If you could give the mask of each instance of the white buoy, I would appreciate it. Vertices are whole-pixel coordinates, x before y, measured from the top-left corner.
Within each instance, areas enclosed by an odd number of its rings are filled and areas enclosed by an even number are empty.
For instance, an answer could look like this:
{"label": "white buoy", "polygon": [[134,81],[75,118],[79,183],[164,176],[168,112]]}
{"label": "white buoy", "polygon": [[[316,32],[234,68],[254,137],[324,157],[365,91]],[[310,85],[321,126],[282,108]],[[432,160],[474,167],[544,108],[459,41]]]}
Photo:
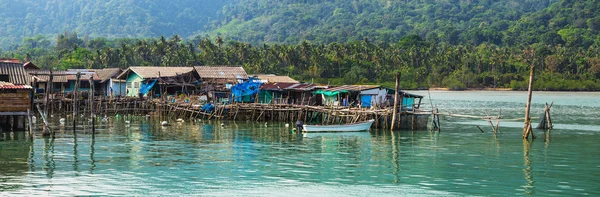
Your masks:
{"label": "white buoy", "polygon": [[285,126],[287,129],[289,127],[289,123],[286,123]]}
{"label": "white buoy", "polygon": [[65,124],[66,120],[65,118],[60,118],[62,119],[59,119],[60,124]]}
{"label": "white buoy", "polygon": [[223,123],[220,124],[222,128],[223,127],[226,125]]}
{"label": "white buoy", "polygon": [[162,121],[161,124],[161,126],[168,126],[169,125],[167,121]]}
{"label": "white buoy", "polygon": [[130,124],[130,121],[129,120],[125,120],[125,124]]}
{"label": "white buoy", "polygon": [[177,122],[186,122],[182,119],[180,118],[175,121]]}

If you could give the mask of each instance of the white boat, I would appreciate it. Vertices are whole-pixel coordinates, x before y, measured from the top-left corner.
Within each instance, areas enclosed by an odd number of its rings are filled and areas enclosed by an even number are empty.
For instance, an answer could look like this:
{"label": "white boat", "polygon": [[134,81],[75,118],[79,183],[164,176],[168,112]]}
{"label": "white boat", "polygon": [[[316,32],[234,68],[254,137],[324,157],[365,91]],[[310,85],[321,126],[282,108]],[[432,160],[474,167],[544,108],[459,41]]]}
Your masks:
{"label": "white boat", "polygon": [[340,131],[360,131],[369,130],[371,126],[375,120],[373,119],[367,121],[350,124],[336,125],[303,125],[303,131],[306,132],[320,132],[333,131],[331,132]]}

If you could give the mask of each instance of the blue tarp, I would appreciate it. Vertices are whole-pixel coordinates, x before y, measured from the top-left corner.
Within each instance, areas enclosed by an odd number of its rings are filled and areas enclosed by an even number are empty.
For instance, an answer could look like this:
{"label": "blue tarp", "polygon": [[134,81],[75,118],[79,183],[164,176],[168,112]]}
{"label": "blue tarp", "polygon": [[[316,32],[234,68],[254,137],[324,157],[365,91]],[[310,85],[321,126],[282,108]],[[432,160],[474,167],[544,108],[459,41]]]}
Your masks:
{"label": "blue tarp", "polygon": [[371,107],[371,105],[372,95],[361,95],[361,106],[364,107]]}
{"label": "blue tarp", "polygon": [[213,105],[210,103],[206,103],[201,109],[201,111],[208,112],[206,113],[210,113],[215,109],[214,105]]}
{"label": "blue tarp", "polygon": [[403,98],[402,102],[402,106],[405,108],[410,109],[412,109],[414,104],[414,98],[405,98],[407,97]]}
{"label": "blue tarp", "polygon": [[255,98],[255,95],[259,93],[259,88],[262,83],[254,78],[250,78],[249,80],[243,83],[240,83],[235,85],[231,87],[231,91],[233,99],[236,102],[254,102]]}
{"label": "blue tarp", "polygon": [[156,79],[155,80],[151,82],[146,84],[142,84],[142,85],[139,90],[141,94],[145,94],[154,86],[158,79],[158,78]]}

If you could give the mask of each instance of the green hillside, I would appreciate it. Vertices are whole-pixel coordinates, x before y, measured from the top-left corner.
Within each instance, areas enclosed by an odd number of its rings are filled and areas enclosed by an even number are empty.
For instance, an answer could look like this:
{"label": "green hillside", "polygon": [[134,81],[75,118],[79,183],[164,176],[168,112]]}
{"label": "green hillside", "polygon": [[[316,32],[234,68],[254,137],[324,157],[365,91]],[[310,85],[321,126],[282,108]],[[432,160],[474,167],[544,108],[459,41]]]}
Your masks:
{"label": "green hillside", "polygon": [[92,37],[106,37],[110,38],[131,37],[145,37],[170,36],[176,34],[187,36],[202,31],[209,22],[214,20],[227,0],[172,0],[166,1],[152,0],[22,0],[0,0],[0,40],[0,47],[6,48],[14,44],[20,43],[22,38],[40,35],[54,36],[64,31],[77,32],[81,35],[88,35]]}
{"label": "green hillside", "polygon": [[504,38],[503,32],[508,31],[523,16],[543,10],[558,0],[440,0],[416,0],[394,1],[372,0],[237,0],[232,5],[224,7],[219,21],[213,23],[212,35],[223,35],[224,37],[253,43],[271,42],[286,43],[298,43],[305,40],[323,43],[337,42],[341,43],[354,40],[361,40],[368,38],[377,42],[398,42],[404,35],[415,34],[432,42],[446,42],[452,44],[467,43],[477,45],[486,42],[498,45],[510,42]]}

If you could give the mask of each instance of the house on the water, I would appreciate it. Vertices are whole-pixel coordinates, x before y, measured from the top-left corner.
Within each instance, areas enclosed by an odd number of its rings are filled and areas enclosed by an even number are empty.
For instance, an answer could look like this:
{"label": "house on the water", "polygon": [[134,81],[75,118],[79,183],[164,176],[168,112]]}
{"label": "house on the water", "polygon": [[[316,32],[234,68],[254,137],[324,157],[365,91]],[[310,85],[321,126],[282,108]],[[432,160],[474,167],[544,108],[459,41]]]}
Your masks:
{"label": "house on the water", "polygon": [[25,118],[28,113],[28,109],[31,109],[32,101],[32,88],[29,84],[29,76],[21,63],[4,62],[0,62],[0,126],[6,128],[12,125],[14,129],[25,129]]}
{"label": "house on the water", "polygon": [[[393,105],[395,90],[376,85],[344,85],[315,91],[315,95],[320,95],[324,105],[345,106],[357,106],[369,108],[372,107],[388,107]],[[411,110],[419,107],[423,96],[411,94],[401,91],[399,93],[399,102],[404,110]]]}
{"label": "house on the water", "polygon": [[161,96],[160,93],[167,94],[175,94],[195,89],[198,83],[196,78],[193,73],[194,67],[156,67],[136,66],[134,67],[130,67],[117,76],[117,80],[124,80],[126,84],[124,89],[126,95],[132,97],[137,97],[141,95],[146,96]]}
{"label": "house on the water", "polygon": [[200,81],[201,85],[201,90],[202,94],[208,96],[208,98],[214,101],[219,102],[228,102],[230,95],[230,91],[231,87],[239,83],[243,83],[244,81],[248,80],[248,75],[243,67],[237,66],[194,66],[194,72]]}
{"label": "house on the water", "polygon": [[95,70],[95,71],[99,78],[99,88],[97,94],[101,94],[107,96],[125,96],[124,92],[120,91],[125,88],[125,83],[122,83],[115,78],[123,72],[120,68],[103,68],[105,69],[101,69]]}
{"label": "house on the water", "polygon": [[256,74],[251,76],[257,78],[263,83],[288,83],[295,84],[299,83],[298,81],[288,76],[279,76],[272,74]]}
{"label": "house on the water", "polygon": [[[50,78],[50,70],[31,69],[26,67],[26,71],[31,77],[31,85],[35,90],[36,93],[46,93],[46,88]],[[53,77],[52,78],[52,85],[51,87],[54,93],[63,92],[68,84],[67,76],[65,71],[57,71],[53,70],[52,73]]]}
{"label": "house on the water", "polygon": [[95,70],[91,69],[67,69],[66,74],[67,72],[67,83],[65,86],[65,92],[73,92],[75,87],[76,82],[77,80],[76,73],[80,73],[78,91],[89,91],[91,87],[90,79],[93,79],[94,87],[95,88],[94,92],[100,91],[99,87],[101,79],[100,78],[97,74]]}
{"label": "house on the water", "polygon": [[316,104],[315,97],[312,93],[317,87],[313,84],[289,83],[266,83],[261,85],[259,95],[259,102],[262,103],[285,104],[292,104],[303,105]]}

